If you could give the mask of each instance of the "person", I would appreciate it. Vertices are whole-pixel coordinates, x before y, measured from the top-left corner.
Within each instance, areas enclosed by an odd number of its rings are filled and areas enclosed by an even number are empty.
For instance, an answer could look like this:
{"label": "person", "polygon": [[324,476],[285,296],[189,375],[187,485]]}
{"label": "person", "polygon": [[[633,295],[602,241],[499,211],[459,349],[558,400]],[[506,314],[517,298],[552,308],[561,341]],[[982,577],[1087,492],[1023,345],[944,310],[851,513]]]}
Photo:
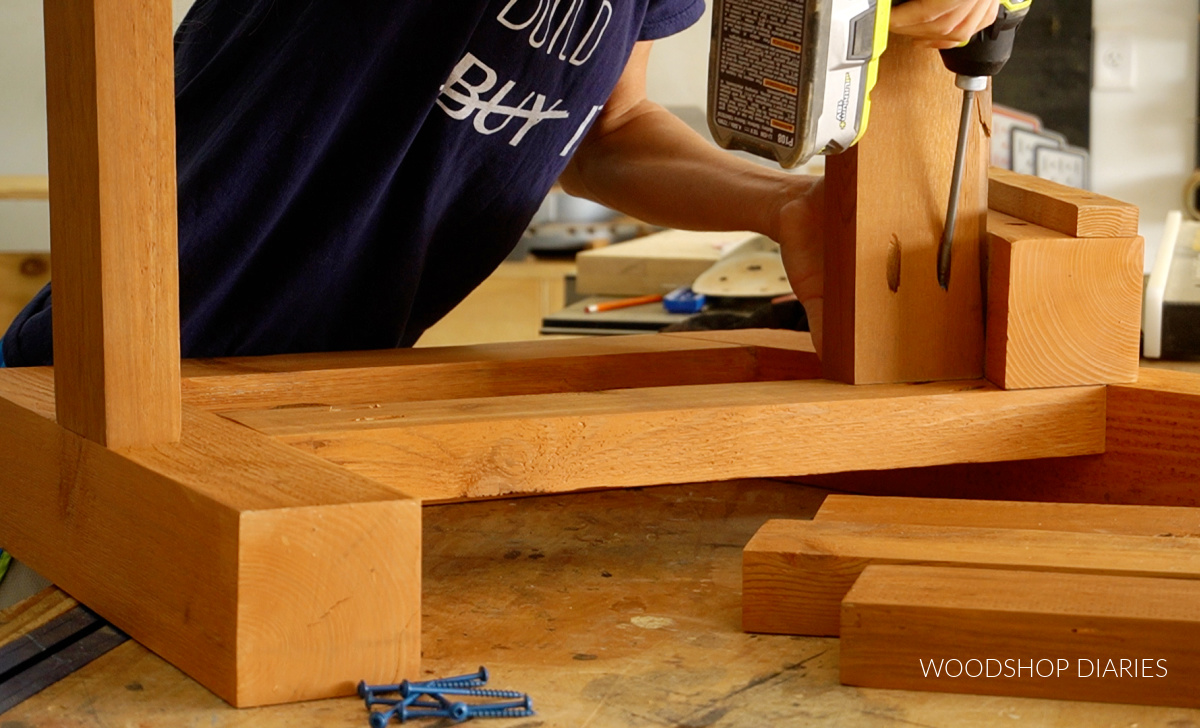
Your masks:
{"label": "person", "polygon": [[[703,0],[379,0],[348,5],[337,0],[197,0],[175,34],[181,343],[185,358],[384,348],[410,346],[496,268],[512,249],[553,183],[650,223],[683,229],[756,231],[780,242],[789,280],[819,342],[822,298],[821,181],[752,164],[718,150],[646,96],[645,75],[652,42],[692,25],[703,13]],[[997,0],[911,0],[893,10],[891,28],[936,48],[957,45],[993,21]],[[0,360],[11,366],[52,364],[51,289],[49,285],[24,308],[0,342]]]}

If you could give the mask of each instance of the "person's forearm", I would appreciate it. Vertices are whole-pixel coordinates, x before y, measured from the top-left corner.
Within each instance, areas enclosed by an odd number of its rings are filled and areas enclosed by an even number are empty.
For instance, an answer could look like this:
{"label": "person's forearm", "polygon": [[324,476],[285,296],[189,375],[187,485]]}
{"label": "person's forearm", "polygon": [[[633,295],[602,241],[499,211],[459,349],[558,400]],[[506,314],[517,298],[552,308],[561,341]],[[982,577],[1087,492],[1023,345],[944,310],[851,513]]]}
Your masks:
{"label": "person's forearm", "polygon": [[786,203],[804,196],[816,179],[791,175],[740,159],[714,147],[674,115],[654,103],[645,100],[626,112],[626,119],[613,130],[590,138],[581,148],[560,180],[567,192],[592,199],[653,224],[692,230],[751,230],[778,239],[779,212]]}

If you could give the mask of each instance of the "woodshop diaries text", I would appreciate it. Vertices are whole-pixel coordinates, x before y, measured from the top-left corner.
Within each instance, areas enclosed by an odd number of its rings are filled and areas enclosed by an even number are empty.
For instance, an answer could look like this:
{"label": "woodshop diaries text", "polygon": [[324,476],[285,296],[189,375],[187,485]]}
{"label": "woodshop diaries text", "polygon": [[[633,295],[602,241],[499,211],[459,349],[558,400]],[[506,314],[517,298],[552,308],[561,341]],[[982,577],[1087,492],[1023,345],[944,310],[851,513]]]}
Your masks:
{"label": "woodshop diaries text", "polygon": [[[1065,658],[1019,659],[972,658],[964,661],[956,658],[923,660],[918,658],[924,677],[973,678],[1062,677],[1064,672],[1071,668],[1071,660]],[[1099,659],[1077,658],[1075,674],[1068,677],[1129,677],[1156,678],[1167,677],[1168,671],[1164,659]]]}

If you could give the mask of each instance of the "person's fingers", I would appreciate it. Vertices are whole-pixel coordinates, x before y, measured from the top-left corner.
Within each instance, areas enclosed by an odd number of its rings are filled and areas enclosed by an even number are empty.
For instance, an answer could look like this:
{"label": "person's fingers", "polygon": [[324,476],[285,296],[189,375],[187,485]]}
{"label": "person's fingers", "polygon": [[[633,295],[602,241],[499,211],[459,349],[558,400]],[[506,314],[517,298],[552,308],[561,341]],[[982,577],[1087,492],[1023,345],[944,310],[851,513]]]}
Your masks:
{"label": "person's fingers", "polygon": [[914,0],[892,9],[891,31],[932,43],[938,43],[937,47],[953,47],[966,42],[976,33],[992,24],[995,20],[999,7],[997,0]]}

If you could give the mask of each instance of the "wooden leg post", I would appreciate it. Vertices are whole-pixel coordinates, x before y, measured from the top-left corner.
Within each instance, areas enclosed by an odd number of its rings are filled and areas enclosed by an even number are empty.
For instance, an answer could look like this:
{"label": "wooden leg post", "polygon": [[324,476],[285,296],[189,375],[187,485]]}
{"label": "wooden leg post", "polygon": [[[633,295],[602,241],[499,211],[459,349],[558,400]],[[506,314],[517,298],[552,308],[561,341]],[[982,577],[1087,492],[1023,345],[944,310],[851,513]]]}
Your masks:
{"label": "wooden leg post", "polygon": [[944,224],[962,97],[936,52],[894,37],[880,64],[879,82],[874,91],[868,132],[854,149],[827,159],[828,204],[824,357],[827,377],[851,383],[872,383],[976,378],[983,373],[984,328],[979,262],[987,205],[986,126],[990,126],[990,91],[977,95],[955,236],[950,290],[942,290],[937,281],[937,251]]}
{"label": "wooden leg post", "polygon": [[62,426],[102,445],[117,447],[172,442],[180,438],[180,340],[178,295],[174,96],[171,4],[162,0],[45,0],[44,9],[46,48],[52,262],[54,270],[54,333],[58,419]]}

